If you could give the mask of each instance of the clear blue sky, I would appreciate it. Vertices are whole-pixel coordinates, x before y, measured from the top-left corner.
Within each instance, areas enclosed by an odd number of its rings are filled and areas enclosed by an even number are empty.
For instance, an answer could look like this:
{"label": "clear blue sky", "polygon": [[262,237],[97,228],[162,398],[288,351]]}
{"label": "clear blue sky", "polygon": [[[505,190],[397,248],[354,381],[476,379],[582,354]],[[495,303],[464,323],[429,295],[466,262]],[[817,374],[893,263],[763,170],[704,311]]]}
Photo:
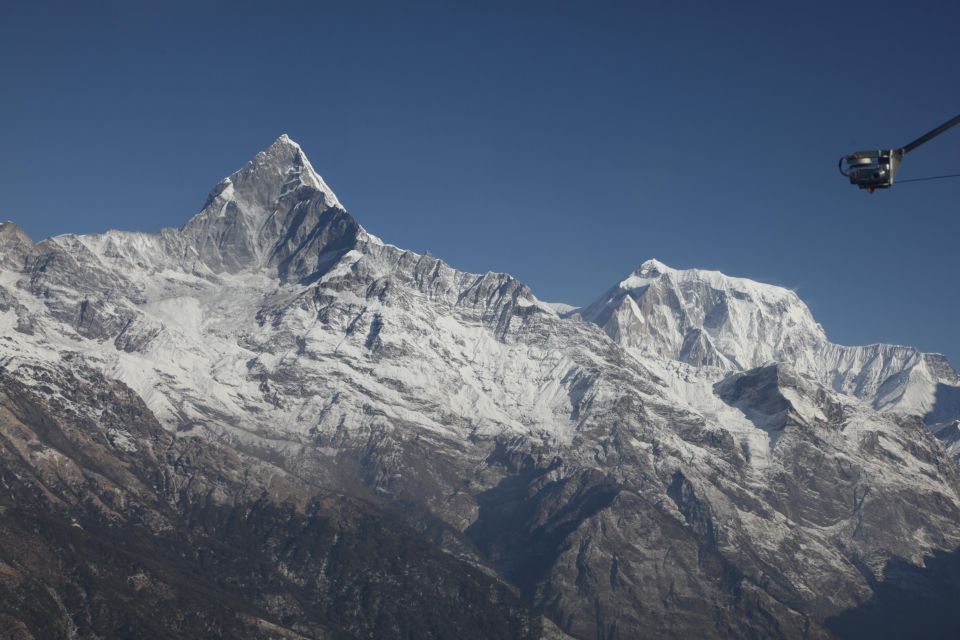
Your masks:
{"label": "clear blue sky", "polygon": [[[846,184],[835,170],[840,154],[862,148],[898,146],[960,112],[960,2],[777,2],[387,3],[197,2],[178,4],[163,2],[5,2],[0,7],[0,215],[18,222],[36,239],[60,233],[179,226],[198,210],[211,186],[285,131],[299,142],[354,216],[372,232],[397,245],[434,253],[461,269],[507,271],[527,282],[542,299],[584,305],[650,256],[678,267],[704,267],[796,288],[833,340],[843,343],[898,342],[946,353],[960,366],[959,180],[902,185],[888,193],[865,194]],[[908,157],[901,178],[960,172],[960,128]]]}

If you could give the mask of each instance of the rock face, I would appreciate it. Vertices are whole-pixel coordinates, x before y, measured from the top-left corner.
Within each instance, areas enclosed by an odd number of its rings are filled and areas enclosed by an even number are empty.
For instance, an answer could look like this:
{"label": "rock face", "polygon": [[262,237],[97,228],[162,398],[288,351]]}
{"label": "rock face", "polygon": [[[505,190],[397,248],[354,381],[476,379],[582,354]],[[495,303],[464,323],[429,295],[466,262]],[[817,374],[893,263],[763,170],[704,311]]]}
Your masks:
{"label": "rock face", "polygon": [[512,591],[478,569],[442,551],[404,523],[356,499],[325,493],[276,468],[193,438],[179,438],[163,429],[132,390],[82,367],[25,369],[0,377],[0,421],[4,436],[0,450],[4,495],[0,496],[0,626],[6,637],[434,637],[539,637],[542,627]]}
{"label": "rock face", "polygon": [[960,473],[944,444],[955,443],[957,375],[942,358],[899,346],[833,346],[793,292],[709,272],[680,272],[650,261],[593,305],[577,311],[542,303],[526,286],[504,273],[470,274],[383,242],[353,221],[296,144],[284,136],[213,190],[203,210],[179,230],[58,237],[34,245],[2,230],[0,285],[4,495],[0,535],[13,542],[0,554],[1,626],[9,635],[315,637],[827,637],[848,634],[889,591],[886,570],[895,566],[900,576],[960,546]]}

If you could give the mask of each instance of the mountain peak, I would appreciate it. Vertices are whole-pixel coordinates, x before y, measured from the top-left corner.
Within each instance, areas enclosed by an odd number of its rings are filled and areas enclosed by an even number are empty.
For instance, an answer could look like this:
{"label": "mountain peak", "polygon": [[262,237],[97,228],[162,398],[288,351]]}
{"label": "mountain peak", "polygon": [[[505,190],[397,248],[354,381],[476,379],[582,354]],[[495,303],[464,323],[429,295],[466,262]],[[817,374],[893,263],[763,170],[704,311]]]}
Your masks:
{"label": "mountain peak", "polygon": [[273,144],[276,145],[281,144],[285,144],[293,146],[299,149],[300,145],[293,140],[287,133],[282,133]]}
{"label": "mountain peak", "polygon": [[311,187],[323,193],[326,203],[332,207],[344,208],[332,190],[314,168],[302,147],[287,134],[283,133],[266,149],[260,152],[239,171],[228,178],[235,183],[239,180],[250,179],[273,182],[279,174],[284,179],[281,188],[281,195],[300,185]]}
{"label": "mountain peak", "polygon": [[311,174],[316,175],[314,168],[300,145],[284,132],[267,148],[255,155],[254,160],[261,157],[269,163],[286,170],[295,169],[308,169]]}
{"label": "mountain peak", "polygon": [[20,226],[10,221],[0,222],[0,265],[18,267],[22,266],[23,260],[33,247],[33,242],[27,235]]}
{"label": "mountain peak", "polygon": [[635,272],[636,275],[651,277],[655,277],[667,272],[673,271],[675,270],[655,258],[651,258],[642,263]]}
{"label": "mountain peak", "polygon": [[805,304],[790,289],[729,276],[717,271],[694,269],[674,269],[655,259],[646,261],[596,301],[579,312],[581,317],[598,325],[611,337],[625,346],[694,364],[736,369],[750,368],[771,360],[790,360],[809,351],[813,346],[827,344],[827,338]]}
{"label": "mountain peak", "polygon": [[658,260],[654,258],[645,261],[623,280],[618,285],[619,288],[625,290],[639,288],[646,286],[652,281],[657,279],[666,274],[676,273],[677,271]]}
{"label": "mountain peak", "polygon": [[278,165],[284,165],[288,168],[302,166],[309,163],[300,145],[284,133],[277,138],[266,148],[258,152],[250,162],[256,162],[259,158],[261,161],[269,161]]}
{"label": "mountain peak", "polygon": [[669,266],[659,260],[655,258],[650,258],[642,263],[638,269],[639,271],[648,270],[656,270],[660,271],[673,270]]}
{"label": "mountain peak", "polygon": [[282,134],[270,144],[267,148],[255,155],[259,156],[261,155],[274,159],[280,163],[286,164],[289,166],[302,165],[306,157],[300,145],[294,141],[286,134]]}
{"label": "mountain peak", "polygon": [[240,169],[218,183],[210,193],[202,210],[181,229],[192,245],[196,247],[203,261],[214,271],[235,271],[251,266],[274,264],[290,254],[289,242],[304,241],[311,229],[304,230],[304,225],[317,224],[325,212],[347,215],[344,208],[332,190],[315,170],[301,147],[286,134],[282,134],[267,148],[259,152]]}
{"label": "mountain peak", "polygon": [[685,283],[686,287],[696,283],[719,290],[736,293],[741,297],[745,296],[760,299],[783,300],[789,303],[800,302],[794,290],[789,288],[741,277],[731,276],[719,271],[699,268],[679,269],[671,267],[656,259],[648,259],[617,285],[622,289],[639,289],[665,276],[669,276],[669,280],[676,284]]}
{"label": "mountain peak", "polygon": [[21,235],[25,237],[27,236],[20,226],[11,220],[0,222],[0,235],[6,236],[7,235]]}

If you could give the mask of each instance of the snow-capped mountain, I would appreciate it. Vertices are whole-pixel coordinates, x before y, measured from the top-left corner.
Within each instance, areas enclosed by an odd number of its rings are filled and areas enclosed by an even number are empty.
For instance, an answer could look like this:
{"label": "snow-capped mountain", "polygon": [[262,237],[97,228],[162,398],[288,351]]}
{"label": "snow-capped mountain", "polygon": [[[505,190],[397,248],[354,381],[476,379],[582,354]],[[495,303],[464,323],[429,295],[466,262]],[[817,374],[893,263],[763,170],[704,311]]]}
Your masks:
{"label": "snow-capped mountain", "polygon": [[[578,311],[540,301],[529,288],[505,273],[462,273],[441,260],[388,245],[362,228],[344,208],[295,143],[284,135],[214,189],[202,210],[179,229],[58,237],[34,244],[13,224],[0,225],[0,365],[10,403],[36,408],[15,412],[17,435],[4,444],[26,495],[126,527],[144,521],[143,505],[165,505],[164,521],[187,527],[198,490],[212,507],[243,510],[323,493],[350,496],[395,519],[462,564],[437,568],[469,579],[508,628],[546,637],[829,637],[833,618],[882,593],[886,566],[902,561],[923,579],[924,556],[960,546],[960,470],[923,420],[944,426],[957,417],[956,375],[943,359],[902,347],[833,346],[794,292],[704,271],[677,271],[650,261],[591,306]],[[67,423],[78,415],[111,465],[151,467],[163,481],[124,504],[122,483],[95,482],[94,499],[81,471],[53,482],[48,460],[66,458],[83,471],[93,463],[45,425]],[[312,636],[300,622],[330,603],[331,591],[290,592],[304,580],[288,556],[272,554],[291,581],[258,594],[257,628]],[[209,459],[238,459],[250,468],[244,479],[201,473],[161,452],[188,446]],[[108,401],[93,391],[100,384],[129,388],[132,400]],[[122,416],[145,414],[163,430],[126,428]],[[382,571],[382,585],[404,580],[403,567]],[[205,528],[214,539],[231,518]],[[337,628],[339,618],[313,617]]]}
{"label": "snow-capped mountain", "polygon": [[785,362],[837,392],[868,402],[875,410],[922,416],[935,428],[959,416],[956,398],[960,396],[960,377],[941,354],[922,353],[912,347],[880,344],[852,348],[831,343],[804,303],[792,290],[725,275],[714,271],[673,269],[651,259],[590,305],[577,312],[582,318],[600,325],[611,338],[640,357],[650,356],[673,359],[701,368],[717,368],[718,374],[755,368],[769,362]]}

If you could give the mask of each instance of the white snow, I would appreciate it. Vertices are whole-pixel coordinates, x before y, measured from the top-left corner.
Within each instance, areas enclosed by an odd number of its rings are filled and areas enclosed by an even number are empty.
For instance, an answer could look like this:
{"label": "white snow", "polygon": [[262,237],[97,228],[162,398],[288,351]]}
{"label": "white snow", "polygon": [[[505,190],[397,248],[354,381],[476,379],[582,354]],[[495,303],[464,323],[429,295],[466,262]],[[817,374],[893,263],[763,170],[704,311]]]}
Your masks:
{"label": "white snow", "polygon": [[784,361],[831,388],[864,401],[878,409],[923,415],[933,408],[936,384],[960,384],[955,374],[935,375],[927,368],[925,355],[913,348],[894,345],[842,346],[831,343],[795,291],[703,269],[676,270],[656,260],[648,260],[593,304],[578,311],[580,317],[598,323],[614,340],[641,357],[657,356],[682,360],[681,350],[691,329],[708,337],[705,347],[711,364],[723,363],[728,371],[749,369],[770,361]]}

